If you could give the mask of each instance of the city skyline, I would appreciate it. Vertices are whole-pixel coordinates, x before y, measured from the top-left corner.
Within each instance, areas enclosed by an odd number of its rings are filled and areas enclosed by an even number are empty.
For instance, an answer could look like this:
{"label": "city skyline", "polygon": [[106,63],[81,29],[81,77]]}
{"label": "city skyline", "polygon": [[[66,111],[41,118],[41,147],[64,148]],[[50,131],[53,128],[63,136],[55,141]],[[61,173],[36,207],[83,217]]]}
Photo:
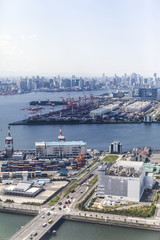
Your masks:
{"label": "city skyline", "polygon": [[159,13],[160,5],[159,1],[143,0],[128,1],[124,0],[118,1],[89,0],[75,1],[71,0],[67,1],[35,0],[36,1],[15,0],[14,2],[10,0],[0,0],[0,62],[0,76],[9,75],[23,75],[44,74],[48,75],[59,74],[69,75],[74,74],[83,76],[94,75],[100,75],[103,73],[110,75],[137,72],[146,76],[151,75],[156,71],[159,76],[159,69],[158,58],[160,50],[159,43],[160,35],[157,30],[159,26]]}

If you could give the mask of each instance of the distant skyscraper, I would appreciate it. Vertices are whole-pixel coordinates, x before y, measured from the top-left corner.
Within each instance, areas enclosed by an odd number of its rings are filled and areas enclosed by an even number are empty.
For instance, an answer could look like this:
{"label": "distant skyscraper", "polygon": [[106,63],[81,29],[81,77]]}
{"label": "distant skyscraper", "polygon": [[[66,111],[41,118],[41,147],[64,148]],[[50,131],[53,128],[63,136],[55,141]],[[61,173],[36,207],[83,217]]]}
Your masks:
{"label": "distant skyscraper", "polygon": [[72,75],[72,80],[75,80],[76,79],[75,75]]}

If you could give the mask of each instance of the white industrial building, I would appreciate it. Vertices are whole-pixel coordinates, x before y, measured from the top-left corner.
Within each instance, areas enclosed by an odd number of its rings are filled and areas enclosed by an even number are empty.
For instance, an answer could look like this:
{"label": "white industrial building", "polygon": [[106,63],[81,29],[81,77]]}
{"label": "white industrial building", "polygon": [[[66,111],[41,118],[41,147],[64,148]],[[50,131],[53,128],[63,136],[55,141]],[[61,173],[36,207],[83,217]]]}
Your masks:
{"label": "white industrial building", "polygon": [[85,142],[81,141],[68,141],[58,142],[55,141],[51,142],[35,142],[35,156],[38,157],[46,156],[63,157],[76,156],[82,153],[86,154],[87,145]]}
{"label": "white industrial building", "polygon": [[139,202],[143,194],[145,188],[152,188],[154,184],[154,181],[153,176],[148,176],[145,172],[144,162],[119,161],[115,162],[117,163],[111,164],[103,163],[98,169],[98,196],[101,197],[111,200],[115,201],[118,200],[122,200]]}
{"label": "white industrial building", "polygon": [[115,110],[119,108],[120,103],[115,103],[117,104],[110,104],[106,106],[102,106],[96,109],[91,111],[90,114],[90,116],[94,118],[94,117],[99,116],[101,116]]}
{"label": "white industrial building", "polygon": [[43,186],[41,185],[42,186],[37,186],[32,183],[26,182],[20,182],[17,184],[12,184],[6,188],[4,189],[3,190],[6,195],[11,195],[27,197],[34,197],[38,194],[43,190]]}
{"label": "white industrial building", "polygon": [[127,106],[126,107],[126,112],[133,112],[131,113],[138,112],[147,111],[151,106],[151,105],[149,101],[147,102],[137,101]]}

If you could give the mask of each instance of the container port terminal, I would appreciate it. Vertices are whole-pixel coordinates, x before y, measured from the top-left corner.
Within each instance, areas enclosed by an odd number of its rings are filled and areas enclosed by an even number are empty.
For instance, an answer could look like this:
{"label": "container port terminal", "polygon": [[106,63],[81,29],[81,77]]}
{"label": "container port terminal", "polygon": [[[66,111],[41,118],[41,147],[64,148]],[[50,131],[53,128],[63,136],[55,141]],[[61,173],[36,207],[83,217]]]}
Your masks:
{"label": "container port terminal", "polygon": [[63,96],[60,101],[54,101],[47,99],[48,100],[31,101],[29,106],[19,110],[26,112],[28,117],[26,119],[19,121],[10,123],[10,125],[22,125],[61,124],[87,124],[110,123],[142,123],[140,122],[149,123],[156,123],[160,121],[160,105],[159,101],[153,100],[144,100],[124,98],[125,99],[114,99],[107,96],[95,96],[91,94],[87,97],[84,93],[84,96],[75,98],[68,95],[68,98],[64,99]]}

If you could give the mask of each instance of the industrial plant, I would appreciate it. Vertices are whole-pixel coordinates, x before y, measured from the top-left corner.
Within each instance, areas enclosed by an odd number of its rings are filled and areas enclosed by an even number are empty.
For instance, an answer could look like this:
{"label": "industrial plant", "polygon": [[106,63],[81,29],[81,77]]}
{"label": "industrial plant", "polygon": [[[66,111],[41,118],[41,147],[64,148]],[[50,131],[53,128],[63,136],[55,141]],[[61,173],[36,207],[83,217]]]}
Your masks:
{"label": "industrial plant", "polygon": [[127,122],[139,123],[143,122],[147,123],[158,122],[160,118],[160,107],[159,102],[154,100],[148,101],[138,99],[120,98],[113,98],[108,94],[101,96],[94,96],[93,94],[76,97],[72,97],[72,99],[68,93],[68,98],[65,99],[62,97],[61,101],[53,101],[49,99],[40,101],[31,101],[29,107],[22,108],[21,110],[25,112],[25,117],[28,116],[23,120],[19,121],[10,123],[10,125],[24,125],[63,124],[87,124],[94,123],[92,124],[101,123],[129,123]]}

